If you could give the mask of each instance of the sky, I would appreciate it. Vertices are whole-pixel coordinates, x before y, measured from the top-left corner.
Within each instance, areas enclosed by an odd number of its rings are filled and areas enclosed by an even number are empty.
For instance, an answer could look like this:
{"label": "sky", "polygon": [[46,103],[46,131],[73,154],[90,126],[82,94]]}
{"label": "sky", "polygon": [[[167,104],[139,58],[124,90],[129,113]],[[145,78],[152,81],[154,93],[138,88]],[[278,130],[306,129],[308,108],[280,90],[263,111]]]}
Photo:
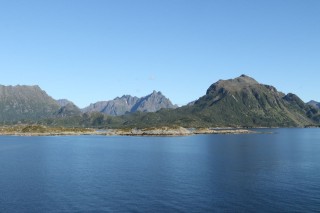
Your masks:
{"label": "sky", "polygon": [[128,94],[140,97],[150,94],[153,90],[160,91],[175,104],[183,105],[204,95],[209,86],[220,79],[230,79],[245,74],[255,78],[258,82],[275,86],[279,90],[286,93],[291,92],[296,94],[305,101],[314,100],[320,101],[319,83],[320,73],[320,0],[314,0],[184,0],[45,0],[0,0],[0,85],[38,85],[55,99],[67,98],[80,107],[84,107],[94,102],[113,99],[118,96]]}

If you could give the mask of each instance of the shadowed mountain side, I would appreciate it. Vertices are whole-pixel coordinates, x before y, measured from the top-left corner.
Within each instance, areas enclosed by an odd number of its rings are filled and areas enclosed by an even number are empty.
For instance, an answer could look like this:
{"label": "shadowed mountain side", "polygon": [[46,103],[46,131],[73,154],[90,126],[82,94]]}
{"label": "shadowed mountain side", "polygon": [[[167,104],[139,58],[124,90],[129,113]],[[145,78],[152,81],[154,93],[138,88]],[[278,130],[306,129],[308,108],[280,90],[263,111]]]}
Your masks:
{"label": "shadowed mountain side", "polygon": [[310,107],[314,109],[308,114],[312,114],[311,115],[313,119],[314,120],[319,123],[320,123],[320,113],[317,113],[317,111],[320,111],[320,103],[315,101],[311,101],[307,103],[310,106],[312,106]]}
{"label": "shadowed mountain side", "polygon": [[314,107],[314,108],[319,109],[320,109],[320,103],[313,100],[311,102],[310,100],[307,104]]}
{"label": "shadowed mountain side", "polygon": [[82,113],[80,109],[75,105],[71,102],[63,106],[56,112],[54,114],[55,117],[61,117],[76,116],[80,116]]}

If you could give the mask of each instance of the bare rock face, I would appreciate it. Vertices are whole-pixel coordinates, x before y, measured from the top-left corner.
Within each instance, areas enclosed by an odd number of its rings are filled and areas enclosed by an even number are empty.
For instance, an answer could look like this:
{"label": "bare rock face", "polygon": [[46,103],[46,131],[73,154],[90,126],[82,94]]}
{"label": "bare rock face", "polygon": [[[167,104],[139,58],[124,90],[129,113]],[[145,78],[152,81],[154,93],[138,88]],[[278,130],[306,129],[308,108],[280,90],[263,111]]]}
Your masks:
{"label": "bare rock face", "polygon": [[82,110],[84,112],[101,112],[110,115],[116,116],[123,115],[127,113],[131,113],[139,111],[144,112],[155,112],[163,108],[167,109],[170,108],[177,108],[177,106],[172,104],[170,100],[167,98],[160,92],[152,91],[154,92],[144,97],[139,98],[134,96],[127,95],[121,96],[123,97],[118,97],[113,100],[109,101],[101,101],[90,105]]}

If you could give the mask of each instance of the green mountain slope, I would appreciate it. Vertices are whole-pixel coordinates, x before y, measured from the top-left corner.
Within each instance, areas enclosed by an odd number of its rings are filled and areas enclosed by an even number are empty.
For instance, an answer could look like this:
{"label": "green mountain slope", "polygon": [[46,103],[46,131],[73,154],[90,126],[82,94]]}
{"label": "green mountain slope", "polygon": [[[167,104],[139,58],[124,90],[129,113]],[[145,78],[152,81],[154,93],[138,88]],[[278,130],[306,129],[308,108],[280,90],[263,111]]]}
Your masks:
{"label": "green mountain slope", "polygon": [[42,90],[37,86],[4,86],[0,85],[0,123],[12,123],[20,121],[26,121],[39,120],[39,119],[51,116],[57,111],[59,110],[60,106],[56,102],[56,101],[46,94],[46,92]]}
{"label": "green mountain slope", "polygon": [[131,126],[139,125],[140,126],[147,126],[178,125],[188,127],[218,126],[251,127],[273,127],[284,126],[286,127],[314,125],[317,120],[313,119],[319,114],[317,110],[307,105],[299,98],[293,94],[284,94],[277,91],[275,87],[266,85],[260,84],[252,78],[244,75],[237,78],[228,80],[221,80],[211,85],[204,96],[200,98],[191,105],[186,106],[173,110],[160,110],[158,113],[138,114],[122,117],[125,120],[124,125]]}
{"label": "green mountain slope", "polygon": [[[112,116],[99,112],[94,112],[82,113],[81,110],[70,101],[56,101],[49,96],[37,86],[0,86],[0,123],[16,123],[20,121],[26,123],[38,121],[38,123],[56,126],[116,128],[138,128],[164,126],[205,127],[295,127],[320,125],[320,116],[319,109],[310,104],[306,104],[297,96],[291,93],[287,94],[278,91],[275,87],[258,83],[257,81],[250,77],[243,75],[237,78],[226,80],[220,80],[209,87],[205,95],[188,105],[175,109],[161,109],[156,112],[143,112],[143,110],[119,116]],[[153,98],[151,103],[156,102],[157,104],[159,99]],[[150,107],[149,105],[143,102],[142,106]]]}

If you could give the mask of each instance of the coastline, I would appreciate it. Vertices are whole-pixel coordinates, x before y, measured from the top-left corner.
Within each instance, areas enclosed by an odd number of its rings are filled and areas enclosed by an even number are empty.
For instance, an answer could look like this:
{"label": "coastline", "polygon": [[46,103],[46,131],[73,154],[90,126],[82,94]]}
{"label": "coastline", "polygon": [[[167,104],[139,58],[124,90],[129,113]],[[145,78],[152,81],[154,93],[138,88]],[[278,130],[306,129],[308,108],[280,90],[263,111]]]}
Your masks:
{"label": "coastline", "polygon": [[239,128],[194,128],[172,127],[145,128],[143,129],[132,128],[122,129],[104,129],[78,128],[51,127],[42,126],[38,125],[31,125],[25,126],[10,126],[0,127],[0,136],[73,136],[90,135],[113,136],[188,136],[202,134],[253,134],[258,132],[252,130]]}

